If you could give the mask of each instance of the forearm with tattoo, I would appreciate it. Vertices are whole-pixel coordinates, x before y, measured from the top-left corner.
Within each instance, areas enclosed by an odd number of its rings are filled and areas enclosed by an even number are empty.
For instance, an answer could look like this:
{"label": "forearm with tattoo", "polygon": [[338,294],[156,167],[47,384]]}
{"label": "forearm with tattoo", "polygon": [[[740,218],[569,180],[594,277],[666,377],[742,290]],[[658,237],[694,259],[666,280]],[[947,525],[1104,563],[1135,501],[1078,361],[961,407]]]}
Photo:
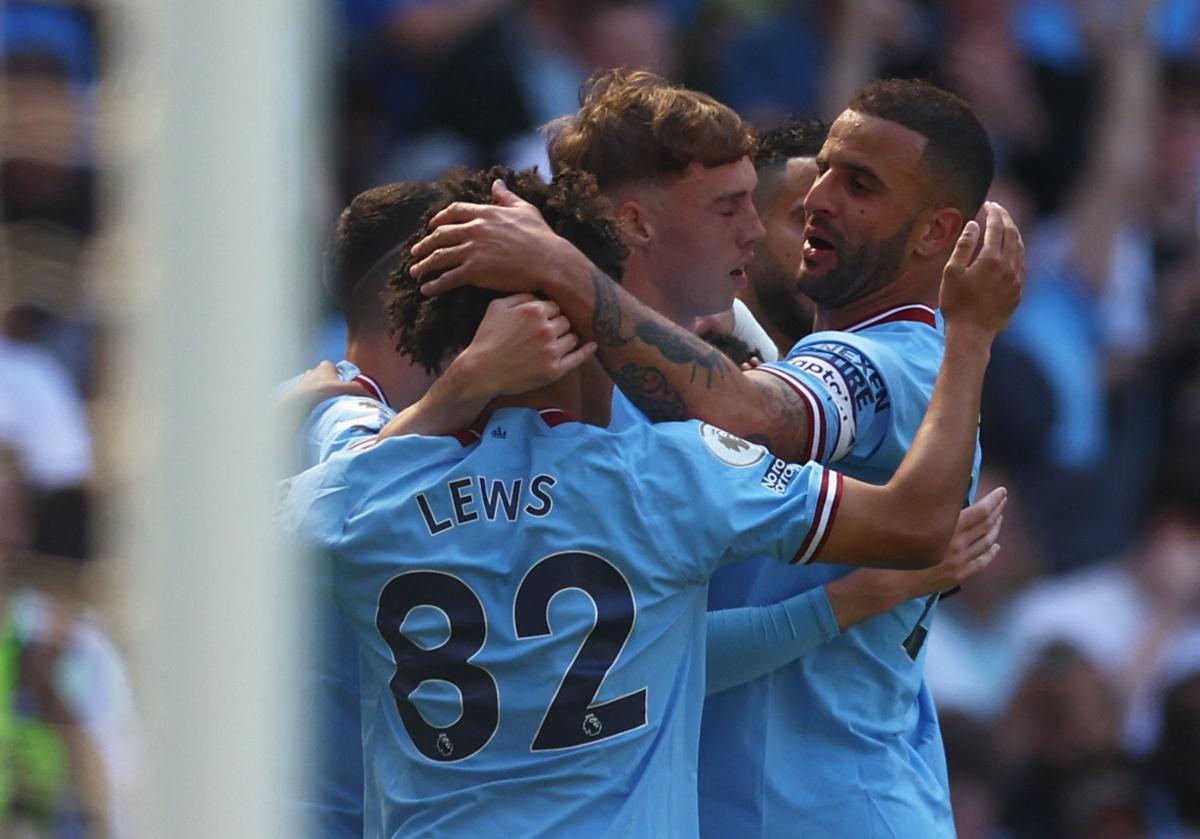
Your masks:
{"label": "forearm with tattoo", "polygon": [[629,334],[623,334],[621,302],[613,282],[604,273],[594,272],[592,277],[595,299],[592,321],[593,332],[600,349],[598,356],[616,383],[637,407],[651,419],[657,421],[685,419],[695,415],[689,408],[682,393],[672,387],[666,371],[658,367],[627,362],[622,363],[604,350],[624,346],[635,338],[642,343],[655,349],[670,363],[690,366],[690,383],[696,383],[698,374],[703,372],[703,388],[712,390],[715,376],[722,379],[730,372],[739,372],[725,356],[700,339],[680,329],[675,329],[650,317],[639,317],[636,312],[631,319]]}
{"label": "forearm with tattoo", "polygon": [[576,299],[584,310],[590,309],[591,338],[600,346],[597,356],[618,387],[652,421],[672,421],[697,417],[763,444],[783,457],[808,456],[805,444],[809,422],[803,401],[785,384],[767,376],[747,376],[722,353],[689,332],[673,324],[621,291],[609,277],[593,268],[591,272],[591,300]]}

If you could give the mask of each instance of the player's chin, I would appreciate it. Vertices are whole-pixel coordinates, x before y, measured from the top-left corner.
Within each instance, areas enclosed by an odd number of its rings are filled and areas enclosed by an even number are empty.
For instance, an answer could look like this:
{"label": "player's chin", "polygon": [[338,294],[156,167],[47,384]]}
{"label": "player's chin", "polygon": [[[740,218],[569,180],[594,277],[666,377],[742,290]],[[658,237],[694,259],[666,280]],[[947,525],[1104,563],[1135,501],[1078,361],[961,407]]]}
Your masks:
{"label": "player's chin", "polygon": [[813,260],[802,258],[799,264],[796,276],[798,287],[802,288],[806,282],[818,280],[827,277],[835,272],[838,264],[836,259],[832,260],[827,259]]}

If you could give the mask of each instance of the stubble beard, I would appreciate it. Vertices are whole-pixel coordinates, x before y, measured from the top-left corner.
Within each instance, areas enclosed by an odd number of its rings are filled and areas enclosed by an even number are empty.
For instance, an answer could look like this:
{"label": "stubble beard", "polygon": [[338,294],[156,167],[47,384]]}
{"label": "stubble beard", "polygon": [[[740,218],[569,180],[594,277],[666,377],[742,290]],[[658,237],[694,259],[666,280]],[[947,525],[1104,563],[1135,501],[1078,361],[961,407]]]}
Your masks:
{"label": "stubble beard", "polygon": [[849,305],[878,290],[897,278],[904,258],[909,237],[915,224],[915,219],[892,236],[878,242],[851,248],[835,241],[838,258],[837,264],[826,274],[815,276],[806,274],[803,263],[799,269],[798,288],[824,310],[836,309]]}

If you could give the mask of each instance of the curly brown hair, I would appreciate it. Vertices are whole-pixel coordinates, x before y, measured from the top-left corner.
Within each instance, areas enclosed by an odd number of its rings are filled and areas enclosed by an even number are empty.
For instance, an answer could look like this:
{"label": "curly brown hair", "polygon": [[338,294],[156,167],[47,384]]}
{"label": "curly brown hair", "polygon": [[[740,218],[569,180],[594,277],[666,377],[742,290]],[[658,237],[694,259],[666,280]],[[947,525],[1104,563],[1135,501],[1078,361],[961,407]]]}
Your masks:
{"label": "curly brown hair", "polygon": [[438,185],[442,195],[433,204],[419,229],[406,244],[400,264],[390,277],[391,300],[389,306],[391,330],[397,341],[396,349],[436,374],[448,356],[466,347],[472,340],[490,302],[505,294],[472,286],[464,286],[434,297],[426,297],[419,291],[420,283],[436,277],[428,274],[418,281],[408,273],[414,261],[409,251],[428,231],[428,222],[438,211],[455,201],[483,204],[492,203],[491,184],[501,178],[510,190],[536,207],[553,230],[573,244],[614,281],[620,282],[628,250],[611,215],[609,202],[600,195],[594,178],[585,172],[567,172],[547,184],[534,168],[518,172],[502,165],[481,172],[451,172]]}
{"label": "curly brown hair", "polygon": [[753,152],[754,140],[749,126],[730,108],[706,94],[672,84],[647,71],[609,70],[594,74],[582,87],[580,111],[552,125],[548,148],[552,171],[557,174],[574,169],[592,173],[602,190],[649,178],[682,173],[695,161],[709,168],[737,161]]}

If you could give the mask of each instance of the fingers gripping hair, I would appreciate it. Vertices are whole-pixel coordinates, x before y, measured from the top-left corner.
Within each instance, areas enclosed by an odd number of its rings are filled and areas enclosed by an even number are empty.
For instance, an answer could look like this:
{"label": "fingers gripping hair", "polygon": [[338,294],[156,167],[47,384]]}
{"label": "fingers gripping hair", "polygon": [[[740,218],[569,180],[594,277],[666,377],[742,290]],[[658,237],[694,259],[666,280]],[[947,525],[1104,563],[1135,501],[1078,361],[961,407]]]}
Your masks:
{"label": "fingers gripping hair", "polygon": [[452,202],[492,204],[491,184],[498,178],[504,180],[509,189],[539,210],[552,230],[574,244],[605,273],[619,282],[628,250],[621,239],[607,201],[600,196],[594,177],[582,172],[566,172],[547,184],[533,168],[519,172],[500,166],[477,172],[454,171],[437,184],[441,194],[431,207],[418,230],[404,246],[399,267],[390,275],[390,325],[398,350],[431,372],[439,372],[445,359],[469,345],[491,301],[502,294],[468,285],[430,298],[420,294],[421,282],[437,279],[435,274],[427,274],[418,281],[408,273],[414,261],[409,250],[429,232],[429,220]]}

